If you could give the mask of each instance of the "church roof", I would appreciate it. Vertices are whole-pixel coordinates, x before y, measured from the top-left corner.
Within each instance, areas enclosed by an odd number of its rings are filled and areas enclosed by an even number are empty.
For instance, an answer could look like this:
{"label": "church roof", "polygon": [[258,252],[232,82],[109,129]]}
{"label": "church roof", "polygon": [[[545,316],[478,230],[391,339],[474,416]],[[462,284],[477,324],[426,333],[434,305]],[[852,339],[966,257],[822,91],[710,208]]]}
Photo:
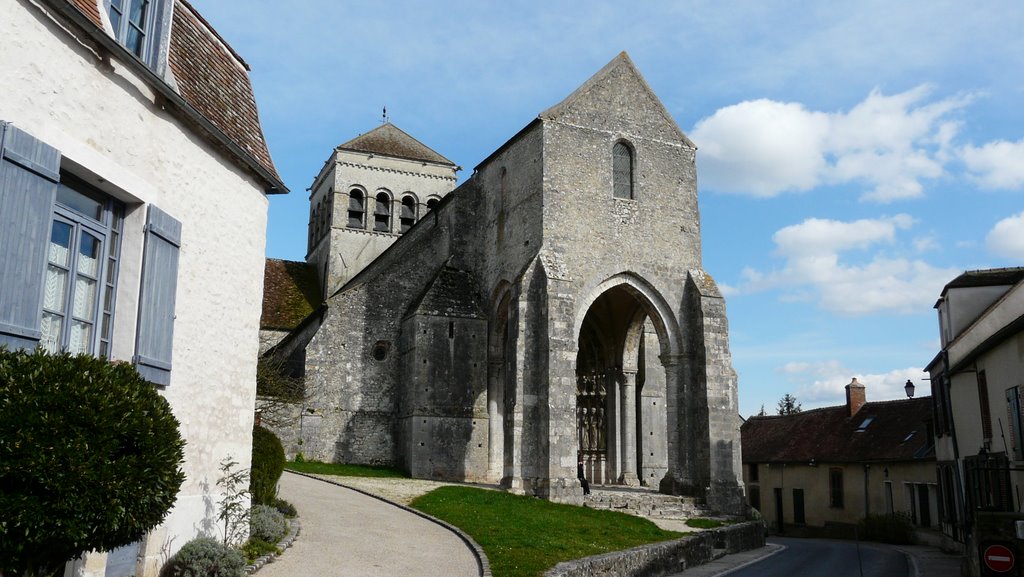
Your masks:
{"label": "church roof", "polygon": [[418,161],[455,166],[453,162],[449,160],[400,129],[390,122],[386,122],[380,126],[345,143],[338,146],[338,150],[345,150],[370,153]]}
{"label": "church roof", "polygon": [[853,463],[877,461],[906,461],[920,459],[934,459],[934,447],[926,423],[932,419],[931,397],[924,397],[890,401],[866,402],[851,418],[848,405],[820,408],[787,415],[750,417],[741,427],[742,458],[745,463]]}
{"label": "church roof", "polygon": [[302,323],[322,301],[317,274],[314,268],[303,262],[288,261],[276,259],[267,259],[265,267],[263,306],[260,324],[260,329],[279,330],[292,330]]}
{"label": "church roof", "polygon": [[486,318],[479,302],[476,290],[476,284],[471,275],[467,272],[446,265],[441,267],[438,273],[416,303],[410,308],[411,314],[448,317],[475,318]]}

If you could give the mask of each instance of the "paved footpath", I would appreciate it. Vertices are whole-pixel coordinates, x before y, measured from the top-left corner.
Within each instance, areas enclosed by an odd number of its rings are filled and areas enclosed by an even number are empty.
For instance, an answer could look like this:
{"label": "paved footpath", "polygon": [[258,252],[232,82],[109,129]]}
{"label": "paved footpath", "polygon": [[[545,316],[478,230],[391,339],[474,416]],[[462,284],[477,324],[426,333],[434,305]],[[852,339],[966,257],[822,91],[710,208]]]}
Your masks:
{"label": "paved footpath", "polygon": [[255,577],[377,577],[407,575],[449,577],[477,577],[480,573],[477,559],[467,544],[448,529],[392,504],[356,491],[319,480],[285,472],[280,481],[280,496],[296,506],[303,527],[295,543],[273,562],[260,569]]}

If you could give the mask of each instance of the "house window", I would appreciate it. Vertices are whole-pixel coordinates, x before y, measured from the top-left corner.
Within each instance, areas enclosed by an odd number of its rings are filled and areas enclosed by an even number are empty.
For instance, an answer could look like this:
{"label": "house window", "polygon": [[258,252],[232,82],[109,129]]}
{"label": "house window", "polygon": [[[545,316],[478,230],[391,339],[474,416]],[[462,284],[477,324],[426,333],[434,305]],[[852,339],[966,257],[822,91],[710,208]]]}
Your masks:
{"label": "house window", "polygon": [[752,463],[748,465],[749,477],[750,482],[759,482],[759,469],[757,463]]}
{"label": "house window", "polygon": [[803,489],[793,489],[793,519],[794,524],[802,525],[806,523],[805,514],[804,492]]}
{"label": "house window", "polygon": [[829,471],[829,503],[831,508],[844,508],[843,489],[843,471],[839,468],[831,468]]}
{"label": "house window", "polygon": [[385,192],[381,192],[376,195],[376,205],[374,211],[374,231],[381,232],[390,232],[391,228],[391,215],[390,196]]}
{"label": "house window", "polygon": [[758,486],[748,487],[749,502],[751,507],[759,511],[760,511],[761,507],[760,496],[760,490]]}
{"label": "house window", "polygon": [[407,195],[402,198],[400,221],[401,232],[404,233],[410,229],[416,222],[416,200],[412,195]]}
{"label": "house window", "polygon": [[43,290],[42,334],[41,345],[50,352],[65,351],[109,356],[114,296],[123,210],[120,204],[71,175],[63,173],[58,188],[47,253],[47,265]]}
{"label": "house window", "polygon": [[630,199],[634,198],[633,185],[633,155],[631,150],[625,143],[619,142],[614,145],[612,153],[613,159],[613,193],[615,198]]}
{"label": "house window", "polygon": [[365,214],[365,198],[362,192],[358,189],[353,189],[349,191],[348,228],[356,228],[360,229],[364,228],[364,223],[363,219]]}
{"label": "house window", "polygon": [[119,43],[150,66],[154,67],[159,44],[159,38],[162,32],[162,20],[169,15],[165,14],[169,4],[162,0],[105,0],[114,34]]}

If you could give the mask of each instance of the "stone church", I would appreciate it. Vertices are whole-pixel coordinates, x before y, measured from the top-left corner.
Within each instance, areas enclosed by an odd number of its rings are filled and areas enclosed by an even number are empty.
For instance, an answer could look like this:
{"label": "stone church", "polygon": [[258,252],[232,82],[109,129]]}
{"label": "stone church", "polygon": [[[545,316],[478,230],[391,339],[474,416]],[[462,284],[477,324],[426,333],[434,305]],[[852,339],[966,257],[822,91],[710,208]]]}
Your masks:
{"label": "stone church", "polygon": [[289,358],[304,374],[308,399],[296,411],[294,426],[278,430],[290,453],[325,461],[398,466],[418,478],[494,482],[516,492],[563,502],[583,502],[576,464],[580,458],[592,483],[650,486],[666,493],[704,497],[711,508],[727,512],[743,511],[736,375],[731,365],[724,300],[711,277],[702,270],[694,143],[685,136],[625,53],[620,54],[563,101],[546,110],[485,159],[456,188],[458,166],[388,122],[336,148],[311,186],[307,263],[268,260],[263,325],[265,354]]}

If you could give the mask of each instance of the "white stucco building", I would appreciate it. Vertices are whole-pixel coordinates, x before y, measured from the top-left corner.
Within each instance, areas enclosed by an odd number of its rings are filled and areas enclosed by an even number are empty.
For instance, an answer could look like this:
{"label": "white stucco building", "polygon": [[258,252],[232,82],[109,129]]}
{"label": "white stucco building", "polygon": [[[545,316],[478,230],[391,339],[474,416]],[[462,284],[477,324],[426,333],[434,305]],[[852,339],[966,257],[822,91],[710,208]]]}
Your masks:
{"label": "white stucco building", "polygon": [[161,561],[199,533],[216,534],[218,463],[230,455],[245,468],[250,462],[258,327],[261,304],[268,194],[287,192],[270,158],[257,115],[246,64],[185,0],[178,0],[8,0],[0,3],[0,322],[0,342],[10,347],[35,347],[82,352],[133,362],[170,402],[185,438],[185,480],[176,505],[162,525],[136,546],[111,554],[91,554],[68,572],[91,575],[155,575]]}
{"label": "white stucco building", "polygon": [[961,547],[970,541],[977,511],[1021,513],[1021,496],[1024,491],[1024,386],[1020,377],[1024,372],[1024,268],[1002,268],[966,272],[946,284],[937,305],[942,349],[929,365],[936,420],[936,453],[941,500],[940,516],[942,529],[950,547]]}

